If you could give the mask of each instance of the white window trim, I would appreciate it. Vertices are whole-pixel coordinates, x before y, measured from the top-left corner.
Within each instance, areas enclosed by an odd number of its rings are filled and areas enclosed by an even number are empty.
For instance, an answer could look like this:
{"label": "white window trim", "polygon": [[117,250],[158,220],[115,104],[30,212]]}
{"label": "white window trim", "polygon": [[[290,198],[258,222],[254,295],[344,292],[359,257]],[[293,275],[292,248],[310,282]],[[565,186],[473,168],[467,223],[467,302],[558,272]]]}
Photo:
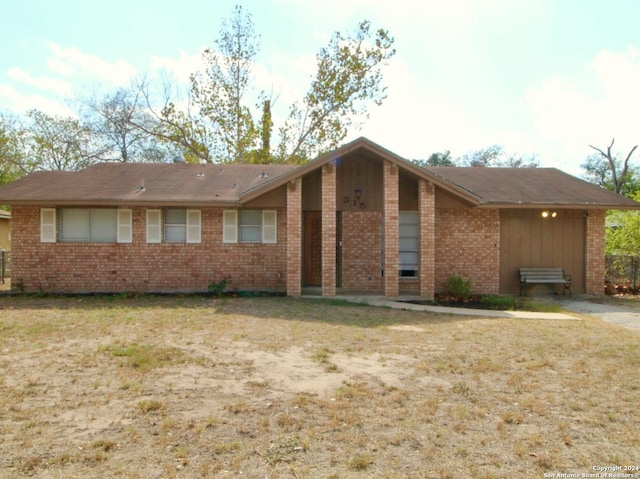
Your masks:
{"label": "white window trim", "polygon": [[238,210],[223,210],[223,243],[238,243]]}
{"label": "white window trim", "polygon": [[41,229],[41,243],[56,243],[56,208],[42,208],[40,217]]}
{"label": "white window trim", "polygon": [[196,244],[197,243],[201,243],[201,210],[186,210],[186,243]]}
{"label": "white window trim", "polygon": [[269,244],[273,244],[277,243],[277,210],[263,210],[262,215],[262,243]]}
{"label": "white window trim", "polygon": [[132,209],[117,209],[117,234],[116,243],[132,243]]}
{"label": "white window trim", "polygon": [[157,209],[146,209],[146,243],[162,243],[162,214],[161,210]]}

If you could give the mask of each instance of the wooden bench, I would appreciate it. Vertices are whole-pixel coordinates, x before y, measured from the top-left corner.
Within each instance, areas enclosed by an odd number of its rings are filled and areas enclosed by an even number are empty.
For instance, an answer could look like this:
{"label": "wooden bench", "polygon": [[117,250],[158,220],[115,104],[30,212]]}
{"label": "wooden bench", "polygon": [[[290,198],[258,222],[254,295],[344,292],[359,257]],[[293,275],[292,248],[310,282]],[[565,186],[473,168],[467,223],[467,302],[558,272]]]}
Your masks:
{"label": "wooden bench", "polygon": [[565,274],[563,268],[547,267],[539,267],[535,268],[529,267],[519,267],[520,279],[520,295],[526,294],[527,285],[532,284],[560,284],[564,285],[563,296],[567,290],[571,297],[571,289],[572,279],[570,275]]}

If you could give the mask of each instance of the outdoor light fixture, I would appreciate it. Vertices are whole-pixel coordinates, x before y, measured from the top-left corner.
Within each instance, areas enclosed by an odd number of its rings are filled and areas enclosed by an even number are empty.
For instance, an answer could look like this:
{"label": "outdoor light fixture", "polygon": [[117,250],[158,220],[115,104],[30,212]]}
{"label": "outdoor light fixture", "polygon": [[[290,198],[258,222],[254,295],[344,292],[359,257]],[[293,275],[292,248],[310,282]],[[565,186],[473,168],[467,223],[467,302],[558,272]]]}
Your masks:
{"label": "outdoor light fixture", "polygon": [[544,218],[549,218],[549,217],[553,218],[557,217],[557,212],[555,211],[544,210],[543,212],[542,210],[541,216]]}

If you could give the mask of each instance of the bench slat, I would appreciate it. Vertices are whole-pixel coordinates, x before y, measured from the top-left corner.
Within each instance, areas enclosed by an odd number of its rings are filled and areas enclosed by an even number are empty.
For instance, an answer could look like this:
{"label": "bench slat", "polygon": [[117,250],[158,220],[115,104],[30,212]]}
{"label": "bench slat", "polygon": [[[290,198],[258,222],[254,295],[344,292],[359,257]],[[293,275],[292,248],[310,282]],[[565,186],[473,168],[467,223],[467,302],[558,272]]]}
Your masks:
{"label": "bench slat", "polygon": [[562,268],[543,267],[537,268],[523,267],[519,269],[520,275],[521,293],[526,290],[527,284],[564,284],[563,296],[566,290],[569,290],[569,294],[571,294],[570,288],[572,283],[571,276],[565,274]]}

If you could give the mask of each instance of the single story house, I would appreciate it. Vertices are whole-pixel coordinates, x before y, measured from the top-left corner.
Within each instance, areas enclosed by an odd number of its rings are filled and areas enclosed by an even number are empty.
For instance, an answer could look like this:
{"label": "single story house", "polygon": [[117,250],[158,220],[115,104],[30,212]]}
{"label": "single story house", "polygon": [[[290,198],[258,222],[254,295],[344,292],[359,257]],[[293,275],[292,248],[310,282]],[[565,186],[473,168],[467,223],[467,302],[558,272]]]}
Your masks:
{"label": "single story house", "polygon": [[0,209],[0,250],[10,251],[10,222],[11,216],[10,212]]}
{"label": "single story house", "polygon": [[573,293],[603,293],[605,213],[608,209],[640,209],[640,204],[553,168],[514,169],[478,167],[421,167],[361,137],[304,165],[101,163],[76,172],[36,172],[0,188],[0,204],[12,205],[12,284],[28,291],[67,292],[198,292],[229,278],[231,289],[277,291],[296,297],[311,287],[329,297],[345,291],[363,291],[393,296],[406,293],[432,298],[453,274],[470,280],[474,293],[519,293],[518,267],[560,267],[573,276]]}

